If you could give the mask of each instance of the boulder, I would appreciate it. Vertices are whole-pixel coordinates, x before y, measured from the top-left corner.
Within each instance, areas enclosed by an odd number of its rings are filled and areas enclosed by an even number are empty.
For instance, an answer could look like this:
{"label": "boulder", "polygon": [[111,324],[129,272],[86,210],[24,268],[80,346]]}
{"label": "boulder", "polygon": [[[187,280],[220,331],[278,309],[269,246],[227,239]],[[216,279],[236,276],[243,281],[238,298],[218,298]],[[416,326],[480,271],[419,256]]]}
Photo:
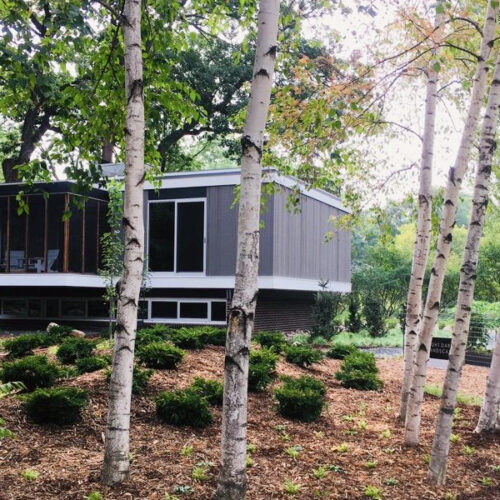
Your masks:
{"label": "boulder", "polygon": [[47,327],[46,330],[47,332],[51,332],[50,331],[53,327],[57,327],[59,326],[58,324],[54,322],[50,322]]}
{"label": "boulder", "polygon": [[85,337],[85,333],[82,331],[74,329],[74,330],[71,331],[69,335],[72,337]]}

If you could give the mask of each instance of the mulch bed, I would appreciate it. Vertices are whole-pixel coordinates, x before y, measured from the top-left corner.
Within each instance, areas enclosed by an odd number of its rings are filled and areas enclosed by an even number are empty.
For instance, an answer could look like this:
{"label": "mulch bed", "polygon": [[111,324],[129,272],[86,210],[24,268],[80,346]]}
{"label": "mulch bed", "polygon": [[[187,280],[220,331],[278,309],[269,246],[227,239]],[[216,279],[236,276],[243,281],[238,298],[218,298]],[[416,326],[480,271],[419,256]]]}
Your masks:
{"label": "mulch bed", "polygon": [[[492,470],[491,465],[500,465],[500,437],[479,438],[472,433],[479,415],[479,407],[461,406],[461,419],[456,422],[454,432],[460,435],[460,442],[451,445],[447,486],[438,488],[429,486],[426,481],[427,466],[425,460],[430,449],[439,399],[426,396],[422,420],[422,445],[414,450],[403,446],[403,433],[395,418],[398,407],[402,360],[377,360],[385,387],[383,392],[364,392],[343,389],[333,377],[341,362],[326,359],[306,371],[281,361],[277,369],[280,374],[297,375],[307,373],[324,381],[328,386],[328,407],[317,422],[306,424],[287,420],[276,414],[270,390],[249,396],[248,440],[257,446],[248,472],[249,488],[247,499],[272,499],[289,498],[284,489],[284,481],[289,480],[301,485],[300,492],[291,498],[310,499],[316,498],[349,499],[363,498],[366,485],[378,487],[385,499],[475,499],[500,498],[500,473]],[[178,371],[156,371],[144,396],[132,398],[131,447],[133,455],[130,481],[113,488],[104,488],[99,483],[106,415],[107,385],[103,371],[84,375],[63,383],[90,389],[91,400],[79,425],[61,429],[41,427],[28,422],[16,397],[0,400],[0,413],[7,425],[16,435],[16,439],[4,439],[0,445],[0,499],[83,499],[93,491],[100,491],[106,499],[164,499],[167,493],[173,494],[176,486],[189,485],[193,492],[188,495],[175,494],[181,499],[211,499],[215,489],[219,452],[221,409],[214,408],[214,424],[203,430],[170,427],[161,423],[156,418],[153,398],[161,391],[189,385],[196,376],[223,377],[223,348],[209,347],[197,352],[190,352]],[[465,366],[461,392],[478,395],[483,395],[487,369]],[[191,478],[192,469],[199,462],[211,462],[209,479],[200,483]],[[331,471],[321,480],[312,476],[312,470],[321,465],[338,465],[342,472]],[[429,369],[429,383],[441,383],[444,377],[444,370]],[[290,458],[284,451],[290,446],[302,447],[298,459]],[[20,473],[31,468],[39,473],[37,480],[27,481]],[[182,456],[180,452],[185,445],[193,445],[192,456]],[[348,452],[333,451],[341,443],[349,443]],[[464,453],[465,444],[476,449],[472,456]],[[482,486],[481,479],[491,477],[491,486]],[[391,477],[397,479],[397,484],[390,486],[384,482]],[[366,420],[366,430],[358,428],[360,420]],[[365,464],[376,460],[376,468],[369,469]]]}

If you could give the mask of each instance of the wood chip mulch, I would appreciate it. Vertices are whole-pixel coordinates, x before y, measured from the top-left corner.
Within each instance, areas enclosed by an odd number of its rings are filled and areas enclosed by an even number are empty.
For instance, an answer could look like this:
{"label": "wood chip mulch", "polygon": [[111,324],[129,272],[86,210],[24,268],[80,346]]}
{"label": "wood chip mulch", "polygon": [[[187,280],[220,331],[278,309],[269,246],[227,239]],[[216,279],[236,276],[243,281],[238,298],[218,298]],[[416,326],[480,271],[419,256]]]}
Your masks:
{"label": "wood chip mulch", "polygon": [[[311,424],[289,421],[278,415],[273,406],[272,390],[249,396],[248,440],[256,446],[248,473],[248,499],[315,498],[348,499],[364,498],[365,488],[370,485],[379,488],[383,499],[500,499],[500,473],[491,467],[500,465],[500,436],[478,437],[472,432],[479,416],[479,407],[463,406],[453,432],[461,438],[451,445],[447,485],[439,488],[428,485],[426,479],[426,456],[430,450],[439,402],[437,398],[426,396],[422,419],[422,445],[412,450],[404,447],[402,430],[396,419],[402,364],[400,359],[377,360],[385,387],[382,392],[363,392],[342,388],[333,376],[341,362],[326,359],[306,370],[280,361],[277,373],[293,375],[307,373],[324,381],[328,387],[328,406],[319,420]],[[180,499],[211,499],[215,488],[219,455],[221,409],[214,408],[214,423],[205,430],[172,427],[160,423],[155,416],[154,397],[161,391],[189,385],[196,376],[211,378],[223,376],[223,348],[209,347],[197,352],[190,352],[178,371],[156,371],[144,396],[132,398],[131,447],[133,458],[130,480],[114,488],[101,487],[99,481],[106,418],[107,386],[103,370],[66,381],[64,385],[77,385],[89,390],[91,399],[80,424],[69,428],[42,427],[29,423],[22,410],[22,403],[15,397],[0,400],[0,415],[17,438],[0,441],[0,500],[84,499],[93,491],[100,491],[106,499],[164,499],[166,494],[176,495]],[[483,368],[465,366],[460,392],[473,395],[483,395],[487,371]],[[200,462],[211,463],[208,480],[198,482],[192,479],[192,469]],[[338,467],[321,479],[314,478],[312,470],[322,465]],[[429,382],[435,384],[443,382],[445,371],[429,368]],[[300,486],[300,491],[294,496],[286,495],[284,483],[286,479]],[[38,471],[38,478],[30,481],[23,478],[22,472],[27,469]],[[291,446],[301,447],[298,458],[293,459],[284,451]],[[182,456],[181,449],[187,445],[194,446],[191,456]],[[190,486],[191,494],[176,493],[176,488]],[[334,451],[342,443],[348,443],[347,452]],[[472,454],[465,453],[464,446],[471,447]],[[368,462],[375,462],[375,467],[369,469]]]}

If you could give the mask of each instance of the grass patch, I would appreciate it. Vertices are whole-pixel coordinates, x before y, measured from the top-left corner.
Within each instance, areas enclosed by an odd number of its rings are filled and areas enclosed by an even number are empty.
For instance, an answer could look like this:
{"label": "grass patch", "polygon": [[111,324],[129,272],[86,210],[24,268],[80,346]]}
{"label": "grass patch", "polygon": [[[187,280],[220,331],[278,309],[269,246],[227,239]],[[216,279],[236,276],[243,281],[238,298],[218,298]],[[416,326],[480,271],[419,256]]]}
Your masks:
{"label": "grass patch", "polygon": [[400,327],[393,327],[385,335],[378,337],[371,336],[367,330],[362,330],[358,333],[342,332],[333,337],[335,344],[349,345],[359,347],[402,347],[404,340]]}
{"label": "grass patch", "polygon": [[[463,404],[467,406],[481,406],[483,401],[482,397],[478,396],[473,396],[461,393],[457,393],[457,403]],[[435,385],[426,385],[424,388],[424,394],[431,395],[437,397],[442,397],[442,387]]]}

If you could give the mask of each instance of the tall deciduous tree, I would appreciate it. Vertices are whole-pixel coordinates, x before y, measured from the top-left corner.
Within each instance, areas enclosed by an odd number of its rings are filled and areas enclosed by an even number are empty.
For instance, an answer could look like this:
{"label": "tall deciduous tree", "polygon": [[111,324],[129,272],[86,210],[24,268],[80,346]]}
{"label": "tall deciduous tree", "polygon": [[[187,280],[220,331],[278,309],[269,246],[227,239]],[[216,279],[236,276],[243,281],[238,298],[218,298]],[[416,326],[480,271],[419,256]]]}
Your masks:
{"label": "tall deciduous tree", "polygon": [[[432,58],[426,72],[427,80],[424,129],[421,159],[416,236],[413,253],[412,268],[408,292],[405,325],[404,369],[400,405],[400,419],[405,422],[407,403],[418,336],[418,328],[421,320],[422,306],[422,291],[429,253],[432,226],[431,222],[432,208],[432,174],[436,109],[439,75],[439,64],[436,58]],[[443,2],[438,2],[436,6],[435,27],[434,25],[435,41],[434,56],[440,40],[438,39],[439,29],[444,17],[443,12]]]}
{"label": "tall deciduous tree", "polygon": [[432,334],[437,321],[440,307],[441,296],[447,261],[451,250],[453,230],[455,223],[457,205],[462,181],[467,169],[471,149],[476,131],[486,86],[489,59],[496,35],[496,21],[498,13],[498,0],[489,0],[483,32],[483,36],[476,69],[469,108],[454,166],[450,169],[445,194],[439,235],[436,252],[431,273],[423,317],[418,339],[411,386],[408,396],[408,404],[406,412],[405,433],[405,441],[407,445],[414,446],[418,444],[422,405]]}
{"label": "tall deciduous tree", "polygon": [[216,495],[218,499],[241,499],[245,497],[247,480],[246,475],[247,399],[248,371],[250,343],[254,322],[254,318],[258,288],[260,202],[262,167],[261,163],[265,129],[271,96],[277,47],[277,37],[280,2],[276,0],[261,0],[259,5],[258,24],[258,31],[251,92],[242,139],[241,176],[241,187],[239,203],[237,256],[235,286],[229,317],[229,323],[226,342],[224,385],[224,397],[222,421],[221,466]]}
{"label": "tall deciduous tree", "polygon": [[130,414],[135,339],[137,324],[137,311],[143,271],[144,255],[143,188],[145,174],[144,163],[144,112],[141,25],[141,0],[126,0],[121,19],[124,43],[125,91],[127,106],[125,138],[126,148],[125,194],[123,219],[124,233],[124,268],[117,305],[117,318],[113,356],[113,364],[110,385],[108,418],[102,479],[104,483],[110,485],[120,482],[129,476],[129,436]]}
{"label": "tall deciduous tree", "polygon": [[500,53],[496,63],[481,132],[479,151],[479,159],[477,168],[470,221],[460,275],[460,280],[453,334],[449,356],[449,360],[432,449],[429,470],[429,478],[432,482],[443,484],[445,480],[447,460],[449,450],[453,416],[460,379],[465,357],[465,352],[468,338],[474,292],[479,256],[479,248],[489,197],[489,185],[494,155],[497,148],[496,138],[500,103]]}
{"label": "tall deciduous tree", "polygon": [[478,423],[475,430],[476,433],[493,432],[500,428],[500,417],[499,413],[500,405],[500,337],[498,337],[492,359],[487,381],[486,389]]}

